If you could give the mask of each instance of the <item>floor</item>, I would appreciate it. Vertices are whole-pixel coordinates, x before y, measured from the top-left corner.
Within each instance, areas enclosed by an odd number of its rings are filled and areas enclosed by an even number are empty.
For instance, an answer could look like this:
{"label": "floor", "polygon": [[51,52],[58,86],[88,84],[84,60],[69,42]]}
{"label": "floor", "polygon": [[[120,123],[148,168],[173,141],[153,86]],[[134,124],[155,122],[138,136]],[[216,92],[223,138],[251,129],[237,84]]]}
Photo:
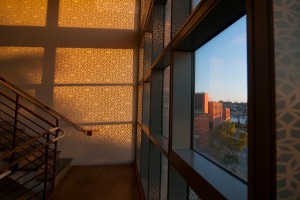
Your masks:
{"label": "floor", "polygon": [[112,165],[108,166],[73,166],[63,179],[54,190],[49,199],[52,200],[109,200],[139,200],[139,192],[138,185],[135,172],[133,165]]}

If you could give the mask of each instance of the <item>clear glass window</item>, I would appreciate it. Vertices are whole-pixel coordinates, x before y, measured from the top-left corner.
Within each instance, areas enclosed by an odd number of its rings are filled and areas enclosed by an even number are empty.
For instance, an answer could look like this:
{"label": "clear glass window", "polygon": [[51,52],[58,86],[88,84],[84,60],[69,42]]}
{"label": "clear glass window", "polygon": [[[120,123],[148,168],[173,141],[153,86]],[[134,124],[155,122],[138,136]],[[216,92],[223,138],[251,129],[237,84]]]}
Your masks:
{"label": "clear glass window", "polygon": [[248,120],[247,109],[247,57],[246,22],[246,16],[244,16],[208,42],[195,51],[195,76],[194,109],[194,120],[193,149],[243,179],[247,181],[247,124]]}

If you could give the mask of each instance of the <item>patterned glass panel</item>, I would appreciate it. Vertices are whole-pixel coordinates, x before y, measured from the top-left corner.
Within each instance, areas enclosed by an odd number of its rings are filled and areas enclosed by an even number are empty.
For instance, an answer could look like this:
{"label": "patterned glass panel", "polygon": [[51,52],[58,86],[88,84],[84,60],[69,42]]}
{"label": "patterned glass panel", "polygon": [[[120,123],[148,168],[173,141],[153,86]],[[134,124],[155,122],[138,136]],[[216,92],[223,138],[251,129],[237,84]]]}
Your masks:
{"label": "patterned glass panel", "polygon": [[139,53],[139,81],[143,79],[143,74],[144,60],[144,49],[140,48]]}
{"label": "patterned glass panel", "polygon": [[153,55],[152,61],[155,61],[158,57],[161,52],[162,52],[164,43],[163,41],[164,39],[164,5],[156,5],[154,6],[153,15],[153,52],[152,57]]}
{"label": "patterned glass panel", "polygon": [[45,26],[46,24],[47,5],[48,1],[46,0],[1,0],[0,3],[0,25],[17,26]]}
{"label": "patterned glass panel", "polygon": [[142,107],[143,101],[142,103],[143,97],[143,88],[142,86],[138,86],[138,123],[142,124]]}
{"label": "patterned glass panel", "polygon": [[40,84],[42,81],[43,58],[44,56],[44,48],[40,47],[0,47],[0,75],[19,86],[20,84],[24,85],[25,84]]}
{"label": "patterned glass panel", "polygon": [[151,89],[150,96],[150,128],[151,134],[161,134],[162,126],[162,100],[163,90],[162,86],[163,82],[163,71],[159,70],[152,70],[151,75],[151,82],[150,91]]}
{"label": "patterned glass panel", "polygon": [[276,129],[277,139],[277,200],[288,199],[300,199],[300,144],[300,61],[300,39],[299,35],[300,31],[300,25],[299,27],[300,17],[299,13],[300,3],[298,0],[283,1],[283,0],[273,0],[274,18],[274,28],[275,50],[276,98],[276,121],[277,125]]}
{"label": "patterned glass panel", "polygon": [[174,0],[172,2],[172,38],[174,38],[180,29],[181,26],[188,17],[190,13],[190,1]]}
{"label": "patterned glass panel", "polygon": [[171,39],[171,0],[167,0],[166,4],[165,5],[165,9],[164,26],[164,47],[165,47],[170,43]]}
{"label": "patterned glass panel", "polygon": [[135,4],[135,0],[121,0],[123,1],[115,0],[91,0],[87,1],[75,0],[60,0],[59,9],[59,21],[58,23],[60,27],[67,27],[90,28],[118,29],[134,29],[134,20]]}
{"label": "patterned glass panel", "polygon": [[86,84],[109,83],[133,83],[133,49],[103,49],[81,48],[58,48],[56,52],[55,83],[58,84]]}
{"label": "patterned glass panel", "polygon": [[141,158],[141,138],[142,130],[140,126],[138,124],[137,127],[137,139],[136,146],[137,144],[136,149],[136,161],[139,172],[140,172]]}
{"label": "patterned glass panel", "polygon": [[152,62],[152,33],[146,32],[144,36],[145,37],[144,54],[144,74],[150,69]]}
{"label": "patterned glass panel", "polygon": [[140,16],[141,22],[142,23],[145,17],[145,12],[146,14],[145,10],[146,12],[146,0],[141,0],[140,3],[141,1],[140,10],[140,14],[141,18]]}
{"label": "patterned glass panel", "polygon": [[132,86],[54,86],[54,95],[53,102],[54,108],[58,110],[62,113],[68,118],[76,122],[90,123],[93,122],[128,122],[132,121],[132,95],[133,91]]}

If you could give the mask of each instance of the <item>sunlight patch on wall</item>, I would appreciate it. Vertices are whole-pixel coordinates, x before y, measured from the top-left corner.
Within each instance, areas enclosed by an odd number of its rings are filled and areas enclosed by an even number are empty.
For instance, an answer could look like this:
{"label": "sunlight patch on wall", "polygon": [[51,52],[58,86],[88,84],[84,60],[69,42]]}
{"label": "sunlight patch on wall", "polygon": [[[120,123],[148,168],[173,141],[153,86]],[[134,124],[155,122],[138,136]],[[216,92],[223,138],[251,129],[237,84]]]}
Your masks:
{"label": "sunlight patch on wall", "polygon": [[89,28],[117,29],[134,29],[134,20],[135,4],[135,0],[91,0],[87,1],[79,0],[60,0],[59,9],[59,27],[66,27]]}
{"label": "sunlight patch on wall", "polygon": [[55,84],[88,84],[111,83],[133,83],[133,49],[108,49],[76,48],[58,48],[56,51],[56,55],[55,80]]}
{"label": "sunlight patch on wall", "polygon": [[46,25],[46,21],[47,5],[48,1],[46,0],[1,0],[0,3],[0,25],[15,26],[44,26]]}
{"label": "sunlight patch on wall", "polygon": [[54,109],[55,109],[62,113],[68,118],[78,123],[105,122],[117,122],[132,121],[132,96],[133,90],[132,86],[55,86],[54,91],[54,95],[53,99],[54,103]]}
{"label": "sunlight patch on wall", "polygon": [[40,84],[42,79],[43,58],[44,54],[44,48],[40,47],[0,47],[0,72],[1,76],[18,85],[23,84]]}

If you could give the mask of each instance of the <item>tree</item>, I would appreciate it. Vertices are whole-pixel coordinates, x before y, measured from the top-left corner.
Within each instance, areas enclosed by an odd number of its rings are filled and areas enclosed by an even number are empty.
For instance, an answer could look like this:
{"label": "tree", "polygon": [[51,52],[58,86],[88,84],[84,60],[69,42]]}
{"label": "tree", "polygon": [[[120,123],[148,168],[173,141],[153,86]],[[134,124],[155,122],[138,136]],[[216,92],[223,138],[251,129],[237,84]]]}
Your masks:
{"label": "tree", "polygon": [[241,153],[247,145],[247,134],[245,131],[237,130],[234,123],[226,122],[221,125],[216,129],[210,132],[209,142],[210,148],[210,153],[213,158],[220,164],[229,169],[234,170],[236,166],[240,163],[239,157],[239,153]]}

